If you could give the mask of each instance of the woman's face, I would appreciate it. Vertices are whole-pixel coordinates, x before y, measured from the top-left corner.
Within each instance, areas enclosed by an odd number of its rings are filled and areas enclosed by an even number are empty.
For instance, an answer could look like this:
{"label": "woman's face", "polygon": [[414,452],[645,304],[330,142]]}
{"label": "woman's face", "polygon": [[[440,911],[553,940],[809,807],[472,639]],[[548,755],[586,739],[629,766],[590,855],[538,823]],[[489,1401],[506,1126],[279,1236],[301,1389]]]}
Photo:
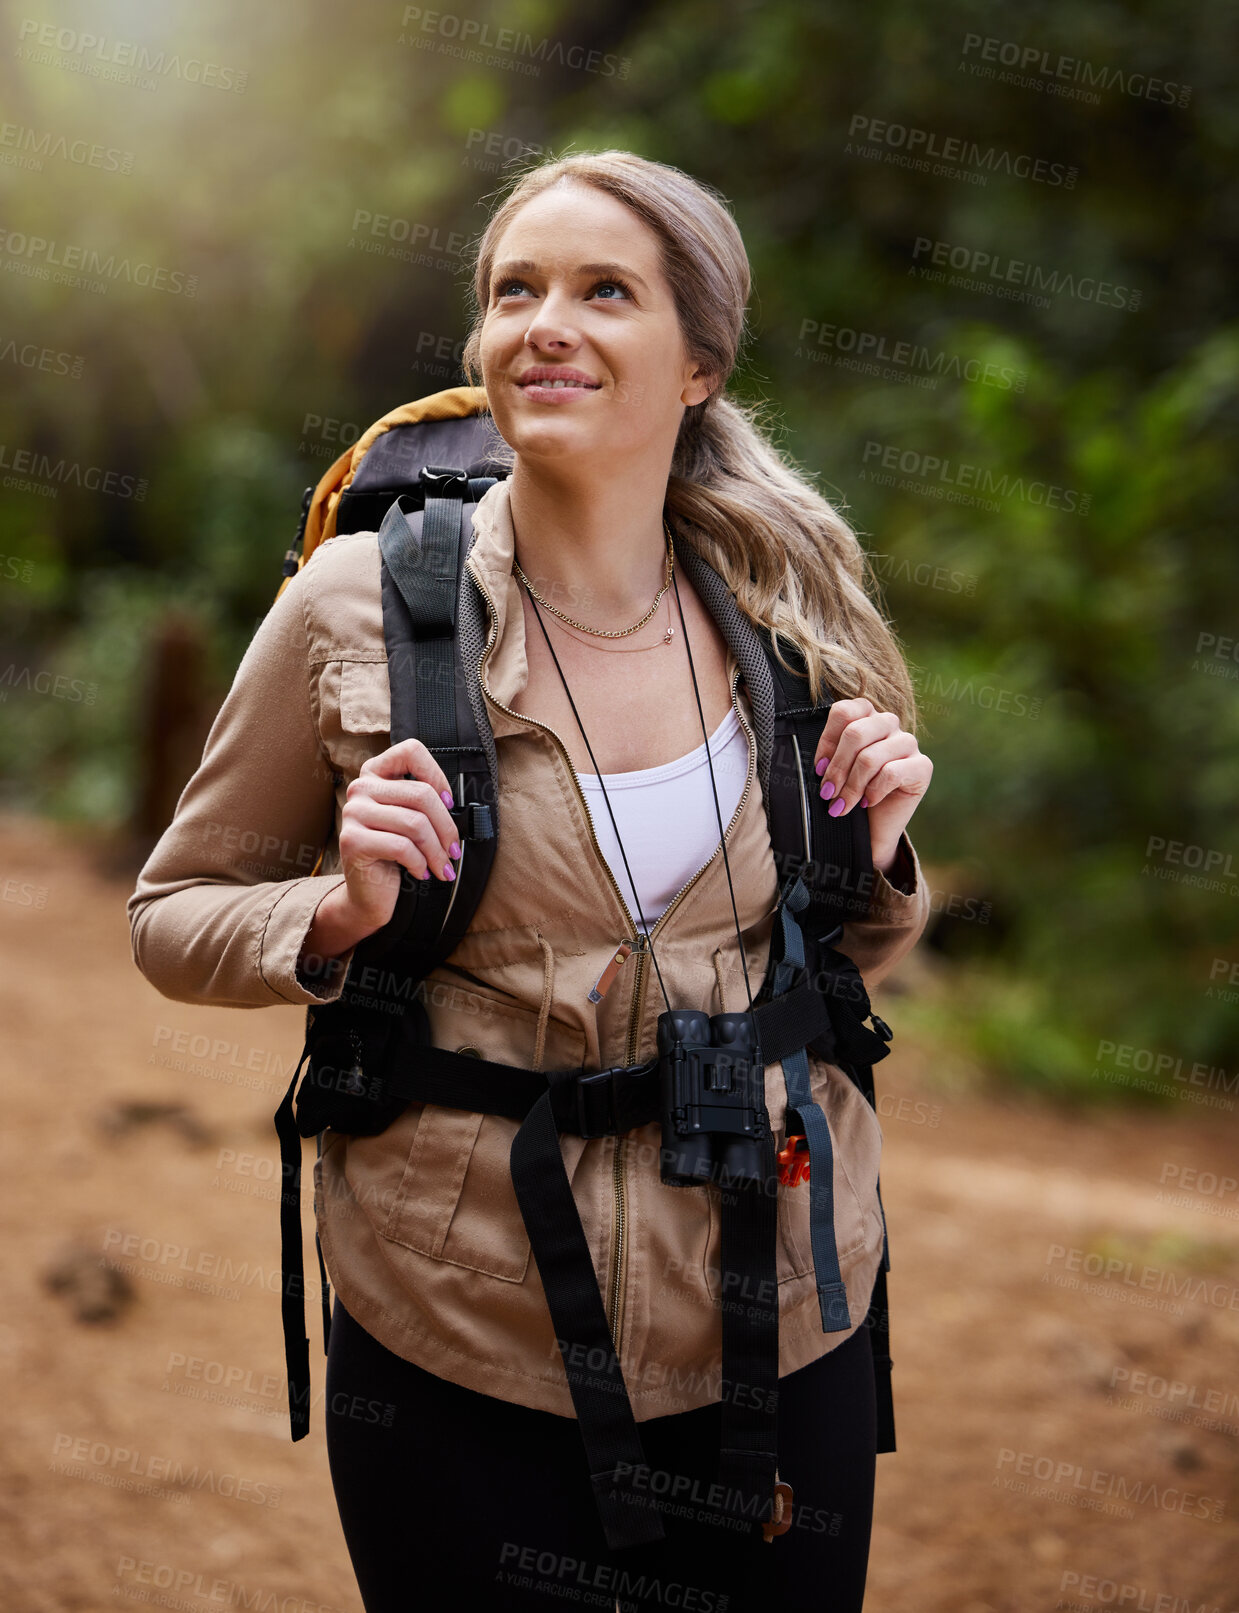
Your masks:
{"label": "woman's face", "polygon": [[[521,462],[546,460],[562,471],[569,460],[584,474],[614,476],[620,466],[630,473],[648,460],[666,474],[685,406],[702,401],[710,391],[709,381],[686,356],[670,287],[660,269],[657,237],[629,209],[608,194],[578,182],[560,182],[526,203],[504,230],[496,245],[480,340],[483,381],[495,424]],[[536,376],[548,371],[576,385],[538,386]]]}

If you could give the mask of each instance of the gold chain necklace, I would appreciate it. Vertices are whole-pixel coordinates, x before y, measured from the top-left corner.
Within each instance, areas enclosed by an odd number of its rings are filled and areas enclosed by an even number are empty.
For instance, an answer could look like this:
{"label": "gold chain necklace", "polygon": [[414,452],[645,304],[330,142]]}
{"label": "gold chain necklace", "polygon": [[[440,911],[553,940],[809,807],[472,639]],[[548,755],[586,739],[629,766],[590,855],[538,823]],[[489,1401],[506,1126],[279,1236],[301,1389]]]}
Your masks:
{"label": "gold chain necklace", "polygon": [[[673,568],[673,550],[670,530],[664,517],[663,523],[667,541],[667,555],[666,578],[652,605],[639,621],[624,630],[598,630],[577,621],[555,607],[538,594],[514,557],[513,568],[534,599],[548,611],[579,630],[596,637],[617,637],[628,636],[642,627],[652,618],[671,583]],[[673,630],[669,627],[662,643],[669,643]]]}
{"label": "gold chain necklace", "polygon": [[[670,643],[674,633],[674,628],[669,624],[661,639],[652,644],[626,649],[610,648],[596,644],[586,646],[600,653],[625,654],[645,653],[654,648],[661,647]],[[575,642],[584,642],[570,633]],[[670,601],[668,601],[668,613],[670,617]]]}

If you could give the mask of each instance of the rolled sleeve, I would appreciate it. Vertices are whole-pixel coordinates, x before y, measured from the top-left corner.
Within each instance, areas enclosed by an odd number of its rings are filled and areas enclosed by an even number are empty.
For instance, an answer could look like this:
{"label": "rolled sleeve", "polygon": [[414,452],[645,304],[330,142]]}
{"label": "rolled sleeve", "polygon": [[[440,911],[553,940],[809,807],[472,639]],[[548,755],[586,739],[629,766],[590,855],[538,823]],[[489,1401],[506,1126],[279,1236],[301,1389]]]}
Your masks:
{"label": "rolled sleeve", "polygon": [[283,1003],[318,1004],[336,999],[342,990],[352,949],[316,979],[298,972],[297,962],[320,901],[345,879],[342,872],[313,873],[336,828],[334,773],[321,742],[312,707],[306,612],[314,582],[312,562],[295,575],[269,610],[250,643],[208,735],[200,764],[182,792],[171,822],[148,857],[127,904],[133,962],[160,994],[174,1000],[237,1007],[260,1007]]}
{"label": "rolled sleeve", "polygon": [[838,948],[856,963],[868,990],[872,991],[913,948],[926,927],[930,910],[930,897],[915,849],[905,831],[900,838],[895,861],[888,876],[875,869],[875,883],[868,916],[865,920],[845,922],[843,935],[837,943]]}

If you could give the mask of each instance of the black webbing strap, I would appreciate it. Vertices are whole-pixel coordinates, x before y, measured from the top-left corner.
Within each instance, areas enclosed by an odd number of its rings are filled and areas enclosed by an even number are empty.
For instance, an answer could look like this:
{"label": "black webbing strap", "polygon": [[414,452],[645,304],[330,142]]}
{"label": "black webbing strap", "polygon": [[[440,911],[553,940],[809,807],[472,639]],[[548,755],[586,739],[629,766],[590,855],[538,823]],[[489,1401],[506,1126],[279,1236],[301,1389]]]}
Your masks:
{"label": "black webbing strap", "polygon": [[534,1106],[513,1139],[510,1156],[513,1183],[546,1296],[585,1451],[597,1510],[610,1549],[619,1549],[664,1539],[661,1521],[648,1504],[648,1468],[622,1371],[615,1350],[590,1252],[562,1156],[549,1088]]}
{"label": "black webbing strap", "polygon": [[305,1330],[304,1277],[300,1199],[302,1141],[294,1120],[293,1097],[300,1072],[310,1049],[306,1046],[274,1118],[281,1156],[281,1303],[292,1440],[297,1441],[309,1432],[310,1389],[309,1340]]}
{"label": "black webbing strap", "polygon": [[722,1294],[722,1403],[720,1450],[716,1476],[723,1493],[720,1509],[726,1515],[759,1524],[772,1517],[776,1471],[779,1344],[779,1305],[776,1254],[778,1183],[772,1138],[768,1134],[762,1146],[764,1180],[720,1186]]}

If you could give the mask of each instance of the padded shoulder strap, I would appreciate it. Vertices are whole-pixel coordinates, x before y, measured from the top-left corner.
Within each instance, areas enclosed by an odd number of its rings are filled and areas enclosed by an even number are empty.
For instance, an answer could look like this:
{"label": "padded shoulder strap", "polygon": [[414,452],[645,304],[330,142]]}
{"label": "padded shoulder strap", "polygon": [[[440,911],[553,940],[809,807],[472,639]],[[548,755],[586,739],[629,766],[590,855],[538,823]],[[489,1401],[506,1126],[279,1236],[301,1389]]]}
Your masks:
{"label": "padded shoulder strap", "polygon": [[387,610],[393,596],[386,591],[384,617],[392,695],[391,742],[415,735],[433,752],[456,748],[459,743],[458,710],[454,697],[456,652],[455,637],[458,594],[473,506],[463,501],[469,486],[463,474],[427,468],[421,473],[426,492],[423,510],[410,495],[400,495],[389,508],[377,537],[384,571],[396,588],[404,612]]}
{"label": "padded shoulder strap", "polygon": [[463,664],[457,630],[460,592],[465,581],[464,562],[471,541],[474,488],[462,470],[423,469],[424,508],[409,508],[420,501],[401,495],[389,508],[378,533],[385,637],[391,702],[390,734],[393,745],[413,736],[426,745],[448,777],[455,804],[452,811],[463,853],[454,882],[416,879],[406,870],[390,923],[360,945],[366,961],[388,956],[417,981],[455,947],[481,898],[493,859],[497,829],[498,784],[491,745],[485,745],[465,681],[473,672]]}
{"label": "padded shoulder strap", "polygon": [[817,705],[811,703],[803,660],[785,639],[779,645],[785,657],[802,670],[791,673],[774,654],[768,629],[761,628],[757,631],[771,669],[775,706],[769,806],[770,834],[781,882],[799,872],[810,895],[810,907],[802,922],[816,935],[827,933],[833,925],[867,916],[875,885],[867,811],[857,806],[840,818],[830,816],[814,767],[814,757],[834,699],[833,694]]}

